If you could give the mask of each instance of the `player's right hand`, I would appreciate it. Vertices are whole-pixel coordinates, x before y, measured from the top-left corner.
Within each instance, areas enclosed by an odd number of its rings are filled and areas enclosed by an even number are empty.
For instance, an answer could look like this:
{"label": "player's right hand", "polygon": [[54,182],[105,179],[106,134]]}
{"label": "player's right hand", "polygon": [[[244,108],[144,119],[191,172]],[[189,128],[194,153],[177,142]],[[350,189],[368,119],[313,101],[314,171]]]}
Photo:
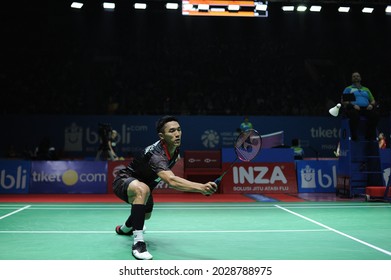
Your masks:
{"label": "player's right hand", "polygon": [[210,195],[216,192],[218,187],[216,183],[214,182],[209,182],[204,185],[203,194],[206,195]]}

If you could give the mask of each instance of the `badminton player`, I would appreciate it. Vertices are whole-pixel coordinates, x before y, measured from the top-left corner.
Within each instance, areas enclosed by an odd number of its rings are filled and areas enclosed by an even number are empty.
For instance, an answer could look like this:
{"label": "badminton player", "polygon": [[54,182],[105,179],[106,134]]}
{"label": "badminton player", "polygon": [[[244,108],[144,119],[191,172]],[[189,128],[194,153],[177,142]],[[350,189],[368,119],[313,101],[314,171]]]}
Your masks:
{"label": "badminton player", "polygon": [[157,142],[145,148],[140,155],[136,156],[130,164],[125,168],[119,171],[113,183],[113,188],[114,192],[118,197],[131,205],[131,213],[123,225],[117,226],[115,230],[118,235],[133,235],[132,255],[137,259],[144,260],[149,260],[154,257],[147,250],[143,235],[144,221],[151,217],[154,204],[153,199],[152,192],[161,179],[172,188],[182,191],[191,192],[197,192],[206,195],[210,195],[216,192],[217,186],[214,182],[202,183],[193,182],[177,176],[170,170],[179,158],[179,149],[181,142],[182,131],[178,120],[173,116],[165,116],[158,120],[156,127],[159,138]]}

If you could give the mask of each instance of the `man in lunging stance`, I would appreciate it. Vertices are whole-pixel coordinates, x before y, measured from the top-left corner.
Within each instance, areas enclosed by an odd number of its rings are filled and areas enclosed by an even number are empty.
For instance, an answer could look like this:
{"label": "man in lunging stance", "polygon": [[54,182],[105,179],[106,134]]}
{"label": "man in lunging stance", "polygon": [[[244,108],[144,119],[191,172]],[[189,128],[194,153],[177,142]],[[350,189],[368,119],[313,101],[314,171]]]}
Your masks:
{"label": "man in lunging stance", "polygon": [[149,260],[154,257],[147,250],[143,234],[144,221],[150,219],[152,212],[154,203],[152,193],[157,184],[162,180],[174,189],[187,192],[197,192],[206,195],[210,195],[216,192],[217,186],[214,182],[202,183],[193,182],[177,176],[170,170],[179,158],[179,149],[181,142],[182,131],[179,123],[176,117],[172,116],[164,116],[158,120],[156,127],[159,138],[157,142],[147,147],[137,156],[133,160],[127,167],[119,171],[113,183],[113,189],[115,194],[120,198],[131,205],[131,213],[124,224],[116,227],[116,233],[120,235],[133,235],[134,239],[132,249],[132,254],[136,259]]}

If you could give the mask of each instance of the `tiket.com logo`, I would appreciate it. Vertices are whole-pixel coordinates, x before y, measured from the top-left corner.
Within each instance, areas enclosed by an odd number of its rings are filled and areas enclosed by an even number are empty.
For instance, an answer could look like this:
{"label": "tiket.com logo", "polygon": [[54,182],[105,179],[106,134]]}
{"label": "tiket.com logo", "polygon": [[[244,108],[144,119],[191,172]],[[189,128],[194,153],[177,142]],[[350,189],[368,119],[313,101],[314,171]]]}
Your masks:
{"label": "tiket.com logo", "polygon": [[33,182],[50,183],[62,183],[67,186],[72,186],[78,183],[78,182],[87,183],[106,182],[106,174],[100,173],[78,173],[74,170],[70,169],[62,173],[45,173],[44,171],[38,172],[34,171],[32,174],[32,178]]}
{"label": "tiket.com logo", "polygon": [[340,133],[339,134],[339,130],[337,128],[327,129],[323,128],[320,126],[317,128],[312,128],[310,129],[311,137],[314,138],[338,138]]}

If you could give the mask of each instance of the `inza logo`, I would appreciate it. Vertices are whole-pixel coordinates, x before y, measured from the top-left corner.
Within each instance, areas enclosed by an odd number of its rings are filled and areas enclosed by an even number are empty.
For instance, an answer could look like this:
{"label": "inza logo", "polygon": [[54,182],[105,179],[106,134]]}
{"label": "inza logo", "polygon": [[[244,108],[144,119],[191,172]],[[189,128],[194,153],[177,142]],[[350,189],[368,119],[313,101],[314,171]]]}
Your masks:
{"label": "inza logo", "polygon": [[242,184],[246,182],[253,184],[253,183],[260,184],[264,184],[275,183],[277,180],[285,184],[288,182],[280,166],[276,166],[271,170],[265,166],[256,166],[254,167],[250,167],[247,169],[244,167],[233,167],[233,179],[235,184],[241,183]]}
{"label": "inza logo", "polygon": [[4,188],[5,189],[13,189],[11,188],[20,189],[25,189],[27,185],[27,170],[22,168],[22,166],[18,166],[15,175],[8,174],[7,175],[5,170],[1,170],[0,177],[0,187]]}

